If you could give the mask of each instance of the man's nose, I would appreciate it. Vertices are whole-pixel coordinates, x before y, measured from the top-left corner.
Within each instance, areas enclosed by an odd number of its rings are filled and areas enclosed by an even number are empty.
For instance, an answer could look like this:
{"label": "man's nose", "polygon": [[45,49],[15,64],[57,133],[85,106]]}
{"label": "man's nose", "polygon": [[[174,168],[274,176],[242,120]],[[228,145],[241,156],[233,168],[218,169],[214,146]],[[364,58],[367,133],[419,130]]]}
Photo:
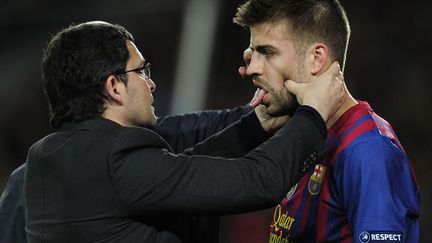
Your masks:
{"label": "man's nose", "polygon": [[261,75],[262,75],[263,71],[262,62],[255,54],[252,54],[248,64],[247,67],[246,73],[248,76]]}
{"label": "man's nose", "polygon": [[147,84],[149,87],[152,93],[153,92],[156,90],[156,85],[151,78],[147,78],[146,80]]}

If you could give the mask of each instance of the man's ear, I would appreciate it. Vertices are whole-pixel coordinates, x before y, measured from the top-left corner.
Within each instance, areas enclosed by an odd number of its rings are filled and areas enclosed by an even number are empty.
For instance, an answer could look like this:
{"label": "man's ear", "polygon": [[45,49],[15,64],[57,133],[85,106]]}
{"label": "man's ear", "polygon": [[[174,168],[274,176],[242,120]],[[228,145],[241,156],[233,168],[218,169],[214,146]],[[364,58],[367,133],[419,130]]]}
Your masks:
{"label": "man's ear", "polygon": [[124,95],[126,90],[125,88],[125,84],[121,81],[114,75],[109,75],[105,82],[105,91],[108,98],[108,102],[113,102],[118,104],[123,105],[124,99]]}
{"label": "man's ear", "polygon": [[326,67],[325,66],[329,57],[329,50],[327,46],[325,44],[321,43],[314,43],[312,47],[312,52],[313,58],[311,65],[311,72],[314,76],[315,75],[323,71],[325,71]]}

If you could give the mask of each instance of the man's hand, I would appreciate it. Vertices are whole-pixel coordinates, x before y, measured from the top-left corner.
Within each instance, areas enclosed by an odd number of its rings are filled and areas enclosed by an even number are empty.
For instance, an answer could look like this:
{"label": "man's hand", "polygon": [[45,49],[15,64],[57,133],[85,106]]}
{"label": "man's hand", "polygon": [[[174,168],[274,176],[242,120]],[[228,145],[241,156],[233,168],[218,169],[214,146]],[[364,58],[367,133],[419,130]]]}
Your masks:
{"label": "man's hand", "polygon": [[270,134],[274,134],[276,132],[289,120],[289,116],[288,115],[275,117],[271,116],[266,113],[266,109],[264,105],[259,105],[255,107],[255,112],[259,120],[264,131]]}
{"label": "man's hand", "polygon": [[343,81],[344,79],[338,63],[334,62],[327,71],[306,83],[297,83],[291,80],[287,80],[284,85],[287,90],[297,96],[298,104],[310,106],[317,110],[325,121],[332,117],[337,110],[341,107],[345,98],[346,94]]}

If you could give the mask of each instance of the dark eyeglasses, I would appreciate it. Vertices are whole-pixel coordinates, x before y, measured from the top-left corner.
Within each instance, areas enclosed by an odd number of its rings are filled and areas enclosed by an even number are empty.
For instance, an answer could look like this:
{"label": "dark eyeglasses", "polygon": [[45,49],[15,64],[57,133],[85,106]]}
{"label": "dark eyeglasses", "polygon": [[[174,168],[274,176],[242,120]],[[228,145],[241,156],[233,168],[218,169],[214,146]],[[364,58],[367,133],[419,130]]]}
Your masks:
{"label": "dark eyeglasses", "polygon": [[141,67],[140,67],[133,69],[122,72],[116,73],[116,75],[127,74],[125,73],[131,72],[135,72],[147,79],[150,79],[151,77],[151,68],[150,70],[151,65],[152,64],[148,63],[147,64]]}

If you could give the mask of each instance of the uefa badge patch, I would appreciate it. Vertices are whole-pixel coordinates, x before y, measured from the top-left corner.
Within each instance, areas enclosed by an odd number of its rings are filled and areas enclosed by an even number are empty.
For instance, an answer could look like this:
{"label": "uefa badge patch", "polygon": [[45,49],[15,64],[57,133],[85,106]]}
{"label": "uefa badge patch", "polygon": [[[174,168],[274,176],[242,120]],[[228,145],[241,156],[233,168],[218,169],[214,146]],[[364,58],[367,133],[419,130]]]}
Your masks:
{"label": "uefa badge patch", "polygon": [[403,236],[402,232],[397,232],[377,231],[364,231],[359,234],[359,239],[361,243],[365,243],[384,242],[402,242],[403,240]]}
{"label": "uefa badge patch", "polygon": [[364,232],[361,232],[359,236],[359,240],[364,243],[368,243],[370,240],[370,234],[366,231],[362,231]]}
{"label": "uefa badge patch", "polygon": [[320,192],[322,187],[322,183],[324,179],[326,168],[327,167],[321,164],[317,164],[315,167],[314,171],[310,178],[308,185],[308,189],[310,194],[312,195],[316,195]]}

